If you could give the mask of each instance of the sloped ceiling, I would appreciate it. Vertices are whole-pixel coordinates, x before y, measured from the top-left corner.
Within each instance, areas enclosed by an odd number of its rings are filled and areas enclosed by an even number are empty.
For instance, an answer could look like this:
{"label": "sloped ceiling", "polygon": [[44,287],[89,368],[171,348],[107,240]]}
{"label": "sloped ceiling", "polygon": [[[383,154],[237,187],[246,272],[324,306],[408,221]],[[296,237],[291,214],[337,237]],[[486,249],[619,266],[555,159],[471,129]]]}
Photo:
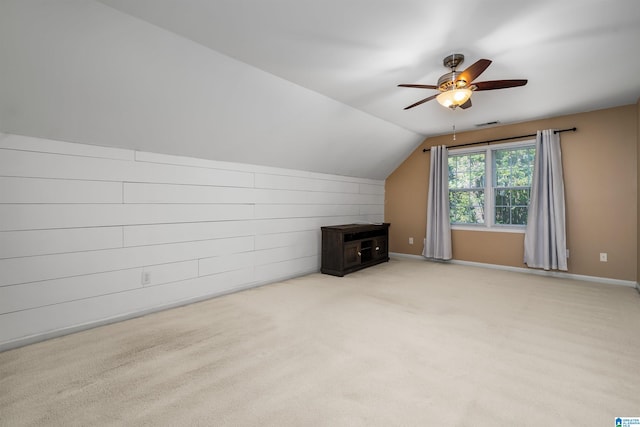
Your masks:
{"label": "sloped ceiling", "polygon": [[[383,179],[426,137],[450,132],[453,122],[458,130],[474,129],[476,124],[497,121],[510,123],[634,103],[640,95],[640,57],[635,46],[640,37],[640,2],[624,0],[459,1],[451,4],[422,0],[372,1],[244,0],[3,0],[0,5],[0,131],[101,145],[370,178]],[[434,92],[396,87],[397,83],[433,83],[448,70],[442,66],[442,57],[456,51],[466,56],[462,69],[483,57],[494,61],[478,80],[527,78],[530,84],[520,88],[474,93],[472,109],[449,111],[433,101],[405,112],[402,108]]]}

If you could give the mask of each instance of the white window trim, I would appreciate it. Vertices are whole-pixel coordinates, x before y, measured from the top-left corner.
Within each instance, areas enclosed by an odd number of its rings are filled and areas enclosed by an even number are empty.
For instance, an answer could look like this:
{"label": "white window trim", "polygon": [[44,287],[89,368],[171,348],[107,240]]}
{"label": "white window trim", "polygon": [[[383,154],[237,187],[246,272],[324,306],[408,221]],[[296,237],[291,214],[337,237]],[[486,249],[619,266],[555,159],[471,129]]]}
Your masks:
{"label": "white window trim", "polygon": [[454,148],[448,150],[448,155],[456,155],[474,153],[485,153],[485,186],[484,190],[485,194],[485,224],[451,224],[451,230],[457,230],[492,232],[516,233],[525,234],[526,225],[494,224],[494,202],[486,203],[490,200],[494,200],[492,164],[492,151],[499,149],[508,149],[531,146],[535,146],[535,139],[508,143],[504,143],[491,145]]}

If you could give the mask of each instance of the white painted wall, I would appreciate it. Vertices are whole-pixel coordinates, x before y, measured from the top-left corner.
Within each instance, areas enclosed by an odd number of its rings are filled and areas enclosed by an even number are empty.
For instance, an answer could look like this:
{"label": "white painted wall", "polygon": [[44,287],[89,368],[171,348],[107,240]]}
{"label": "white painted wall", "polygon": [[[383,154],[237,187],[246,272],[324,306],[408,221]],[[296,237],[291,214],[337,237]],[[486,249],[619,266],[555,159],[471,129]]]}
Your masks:
{"label": "white painted wall", "polygon": [[[384,180],[420,143],[424,137],[225,55],[93,0],[1,0],[0,8],[0,128],[2,132],[66,141],[168,154]],[[392,89],[397,82],[392,80],[389,85]]]}
{"label": "white painted wall", "polygon": [[[0,350],[92,325],[165,307],[317,271],[320,263],[320,226],[353,222],[379,222],[383,220],[384,181],[165,155],[124,149],[93,146],[0,133]],[[150,284],[141,283],[144,272],[150,273]]]}

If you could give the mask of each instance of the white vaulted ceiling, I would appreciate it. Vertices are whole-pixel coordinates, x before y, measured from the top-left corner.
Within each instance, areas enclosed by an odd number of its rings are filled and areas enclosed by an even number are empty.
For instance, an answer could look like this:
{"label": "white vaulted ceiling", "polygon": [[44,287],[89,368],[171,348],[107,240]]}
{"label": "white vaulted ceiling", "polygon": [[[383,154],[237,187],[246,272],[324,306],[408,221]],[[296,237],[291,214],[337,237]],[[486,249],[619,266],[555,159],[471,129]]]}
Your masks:
{"label": "white vaulted ceiling", "polygon": [[[3,0],[0,4],[0,131],[101,145],[379,179],[383,179],[426,137],[450,132],[453,121],[458,130],[474,129],[476,124],[494,121],[511,123],[634,103],[640,95],[640,57],[635,46],[640,38],[640,2],[629,0],[460,1],[453,3],[419,0],[326,0],[321,2],[302,0]],[[474,93],[472,109],[451,111],[432,101],[404,112],[404,107],[435,92],[397,87],[399,83],[434,84],[445,71],[441,59],[454,51],[467,57],[461,69],[484,57],[494,62],[477,80],[529,79],[525,87]]]}

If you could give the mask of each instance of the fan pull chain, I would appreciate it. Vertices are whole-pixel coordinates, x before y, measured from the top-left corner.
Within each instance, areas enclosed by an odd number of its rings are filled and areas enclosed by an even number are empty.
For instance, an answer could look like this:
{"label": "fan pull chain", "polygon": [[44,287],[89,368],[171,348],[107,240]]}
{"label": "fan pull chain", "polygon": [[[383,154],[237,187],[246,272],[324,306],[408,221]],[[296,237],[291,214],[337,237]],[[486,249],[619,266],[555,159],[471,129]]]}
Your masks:
{"label": "fan pull chain", "polygon": [[455,109],[452,109],[452,121],[453,137],[453,141],[456,141],[456,135],[455,118]]}
{"label": "fan pull chain", "polygon": [[455,142],[456,138],[456,112],[457,108],[452,108],[451,111],[451,121],[452,125],[451,126],[453,129],[453,139]]}

